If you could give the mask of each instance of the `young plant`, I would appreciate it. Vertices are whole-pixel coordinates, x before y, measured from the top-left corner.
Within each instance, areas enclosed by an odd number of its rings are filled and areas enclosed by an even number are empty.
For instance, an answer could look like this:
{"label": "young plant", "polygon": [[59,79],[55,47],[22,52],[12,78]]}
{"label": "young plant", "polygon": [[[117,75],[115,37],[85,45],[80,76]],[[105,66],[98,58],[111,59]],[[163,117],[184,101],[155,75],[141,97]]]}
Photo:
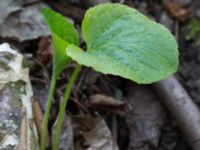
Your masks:
{"label": "young plant", "polygon": [[49,9],[45,8],[42,11],[43,15],[47,22],[52,34],[53,43],[54,47],[54,51],[53,70],[51,82],[49,95],[48,99],[45,113],[41,140],[41,149],[45,149],[46,138],[47,132],[48,122],[52,101],[53,99],[56,82],[57,79],[59,78],[60,74],[66,66],[71,60],[71,58],[67,56],[65,50],[69,44],[74,43],[72,44],[78,45],[79,43],[79,38],[77,30],[74,27],[72,23],[59,14]]}
{"label": "young plant", "polygon": [[[89,9],[86,13],[82,25],[82,33],[88,49],[84,52],[78,45],[78,37],[77,32],[69,21],[60,15],[48,9],[43,9],[43,14],[52,32],[53,42],[55,47],[54,56],[54,71],[53,75],[57,74],[56,78],[71,59],[76,61],[79,64],[75,70],[69,82],[60,107],[57,123],[53,149],[56,150],[59,142],[59,138],[63,117],[63,116],[69,95],[74,82],[80,69],[80,65],[90,67],[97,71],[107,74],[117,75],[131,80],[137,83],[144,84],[149,84],[164,79],[175,72],[176,72],[178,64],[178,47],[175,39],[168,29],[167,29],[162,25],[150,20],[145,16],[136,10],[120,4],[102,4]],[[45,119],[44,130],[47,130],[48,116],[51,104],[51,98],[49,98],[47,109],[45,113]],[[42,149],[44,149],[46,131],[43,131],[42,145]],[[53,97],[53,88],[50,92],[50,97]],[[51,80],[54,80],[54,75]]]}

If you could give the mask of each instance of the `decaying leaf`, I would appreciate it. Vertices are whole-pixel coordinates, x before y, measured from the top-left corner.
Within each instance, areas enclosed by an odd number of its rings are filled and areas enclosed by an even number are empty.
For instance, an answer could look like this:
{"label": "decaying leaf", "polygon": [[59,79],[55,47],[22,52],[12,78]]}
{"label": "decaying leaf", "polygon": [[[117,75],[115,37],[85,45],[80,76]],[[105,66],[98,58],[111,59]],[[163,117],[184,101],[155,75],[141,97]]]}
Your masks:
{"label": "decaying leaf", "polygon": [[[38,150],[39,148],[37,134],[34,122],[33,123],[31,103],[32,95],[32,91],[29,79],[28,69],[22,67],[22,56],[14,50],[10,48],[8,44],[5,43],[0,45],[0,149],[7,149],[18,150],[20,138],[21,136],[23,142],[21,143],[25,143],[28,145],[19,146],[25,147],[29,150]],[[23,125],[25,125],[27,129],[25,131]],[[20,135],[20,133],[26,133],[26,135]],[[24,108],[26,112],[24,115]]]}
{"label": "decaying leaf", "polygon": [[118,147],[116,143],[112,138],[111,133],[104,120],[102,119],[104,118],[98,117],[94,118],[90,116],[73,116],[72,119],[74,135],[75,140],[76,138],[75,144],[75,148],[76,150],[83,149],[83,146],[85,150],[118,150]]}
{"label": "decaying leaf", "polygon": [[[59,140],[59,144],[58,149],[61,150],[74,150],[73,137],[74,139],[72,124],[71,117],[66,115],[64,115],[62,126],[60,138]],[[54,136],[56,125],[56,123],[55,123],[52,129],[52,132]],[[54,139],[53,135],[52,137],[52,141]]]}
{"label": "decaying leaf", "polygon": [[124,102],[118,100],[112,97],[104,95],[99,94],[95,94],[95,95],[90,96],[90,103],[91,105],[102,106],[119,107],[124,106]]}
{"label": "decaying leaf", "polygon": [[42,37],[38,45],[37,56],[37,58],[41,63],[45,65],[51,60],[52,60],[53,56],[53,48],[51,44],[51,40],[47,35],[46,37]]}
{"label": "decaying leaf", "polygon": [[[104,119],[99,116],[95,118],[88,115],[79,115],[73,116],[65,115],[64,118],[62,126],[60,139],[59,144],[59,150],[110,150],[118,150],[118,147],[116,143],[112,138],[112,136],[110,131],[104,120]],[[53,128],[52,129],[52,133],[54,133],[56,122]]]}
{"label": "decaying leaf", "polygon": [[165,116],[165,112],[164,112],[160,102],[150,89],[146,86],[139,86],[129,83],[126,87],[126,91],[125,95],[127,102],[127,112],[126,116],[127,126],[129,127],[130,131],[130,138],[129,149],[145,150],[149,150],[153,147],[157,147],[158,146],[161,132],[160,131],[162,125],[164,121]]}
{"label": "decaying leaf", "polygon": [[91,96],[90,95],[89,101],[87,105],[92,108],[97,109],[106,109],[108,111],[116,113],[122,113],[124,109],[124,105],[125,106],[123,101],[120,101],[112,97],[100,94],[96,94]]}
{"label": "decaying leaf", "polygon": [[191,16],[191,12],[188,10],[183,8],[177,4],[169,0],[165,2],[164,5],[165,9],[168,11],[171,16],[181,21],[185,21]]}

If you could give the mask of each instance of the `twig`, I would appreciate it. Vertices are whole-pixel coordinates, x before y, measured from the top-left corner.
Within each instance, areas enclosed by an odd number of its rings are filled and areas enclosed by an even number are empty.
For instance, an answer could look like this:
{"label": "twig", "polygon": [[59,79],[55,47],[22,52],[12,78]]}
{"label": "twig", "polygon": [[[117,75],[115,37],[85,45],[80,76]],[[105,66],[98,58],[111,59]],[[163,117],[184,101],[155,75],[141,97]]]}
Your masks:
{"label": "twig", "polygon": [[[41,135],[42,131],[43,119],[43,114],[37,101],[35,100],[33,100],[32,105],[33,113],[34,117],[34,121],[36,125],[39,138],[39,143],[41,143]],[[46,141],[47,145],[46,143],[47,147],[50,145],[50,140],[48,132],[47,131]]]}
{"label": "twig", "polygon": [[117,141],[118,135],[118,127],[117,120],[117,116],[114,114],[111,119],[112,119],[112,125],[111,129],[112,133],[112,137]]}
{"label": "twig", "polygon": [[88,109],[75,98],[70,96],[70,99],[78,106],[87,114],[89,114],[89,113]]}
{"label": "twig", "polygon": [[34,62],[39,65],[42,69],[44,74],[44,77],[46,77],[48,83],[50,83],[50,76],[47,69],[39,60],[35,59],[34,58]]}
{"label": "twig", "polygon": [[176,120],[178,123],[182,131],[186,136],[186,137],[193,148],[195,150],[199,150],[200,148],[200,112],[198,108],[195,104],[190,97],[187,92],[177,79],[173,76],[172,76],[167,79],[154,84],[153,83],[153,88],[154,88],[169,111]]}
{"label": "twig", "polygon": [[22,117],[20,131],[20,139],[19,150],[26,150],[27,148],[27,117],[26,112],[27,114],[26,109],[27,108],[23,107],[21,113],[22,111]]}

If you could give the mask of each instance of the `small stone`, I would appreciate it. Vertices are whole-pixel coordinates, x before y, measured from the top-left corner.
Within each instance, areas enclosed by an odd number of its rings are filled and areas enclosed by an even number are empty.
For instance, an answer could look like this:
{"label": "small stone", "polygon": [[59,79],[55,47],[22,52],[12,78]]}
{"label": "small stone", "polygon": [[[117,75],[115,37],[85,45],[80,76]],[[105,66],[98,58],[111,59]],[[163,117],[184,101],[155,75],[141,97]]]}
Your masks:
{"label": "small stone", "polygon": [[[0,15],[0,37],[5,38],[13,39],[22,42],[20,41],[32,40],[36,39],[42,36],[46,36],[50,35],[50,33],[48,29],[46,23],[45,25],[44,20],[41,14],[41,8],[46,7],[48,6],[42,3],[38,3],[40,4],[29,5],[20,9],[20,8],[17,7],[10,12],[7,12],[4,16],[2,20],[1,17],[3,15]],[[0,7],[0,10],[5,10]],[[17,12],[16,9],[19,9]],[[6,15],[8,16],[6,17],[5,15]]]}

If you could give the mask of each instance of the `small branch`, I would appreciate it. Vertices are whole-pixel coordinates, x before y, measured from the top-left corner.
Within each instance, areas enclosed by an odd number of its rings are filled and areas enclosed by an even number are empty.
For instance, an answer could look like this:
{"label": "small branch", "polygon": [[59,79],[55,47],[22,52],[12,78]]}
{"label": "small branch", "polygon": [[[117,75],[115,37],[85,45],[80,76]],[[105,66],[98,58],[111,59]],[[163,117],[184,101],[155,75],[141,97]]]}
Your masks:
{"label": "small branch", "polygon": [[176,120],[178,123],[182,131],[186,136],[186,137],[193,148],[195,150],[199,150],[200,148],[200,112],[198,108],[195,104],[190,97],[187,92],[177,79],[173,76],[172,76],[167,79],[154,84],[153,83],[153,88],[154,88],[169,111]]}
{"label": "small branch", "polygon": [[[39,143],[41,144],[41,136],[43,124],[43,114],[37,101],[35,100],[33,100],[32,105],[33,114],[35,125],[36,125],[39,139]],[[49,134],[47,131],[46,142],[47,143],[46,146],[49,147],[50,145],[50,141]]]}
{"label": "small branch", "polygon": [[27,114],[26,109],[24,106],[22,109],[22,117],[20,131],[20,139],[19,150],[26,150],[27,148],[27,117],[26,112]]}

